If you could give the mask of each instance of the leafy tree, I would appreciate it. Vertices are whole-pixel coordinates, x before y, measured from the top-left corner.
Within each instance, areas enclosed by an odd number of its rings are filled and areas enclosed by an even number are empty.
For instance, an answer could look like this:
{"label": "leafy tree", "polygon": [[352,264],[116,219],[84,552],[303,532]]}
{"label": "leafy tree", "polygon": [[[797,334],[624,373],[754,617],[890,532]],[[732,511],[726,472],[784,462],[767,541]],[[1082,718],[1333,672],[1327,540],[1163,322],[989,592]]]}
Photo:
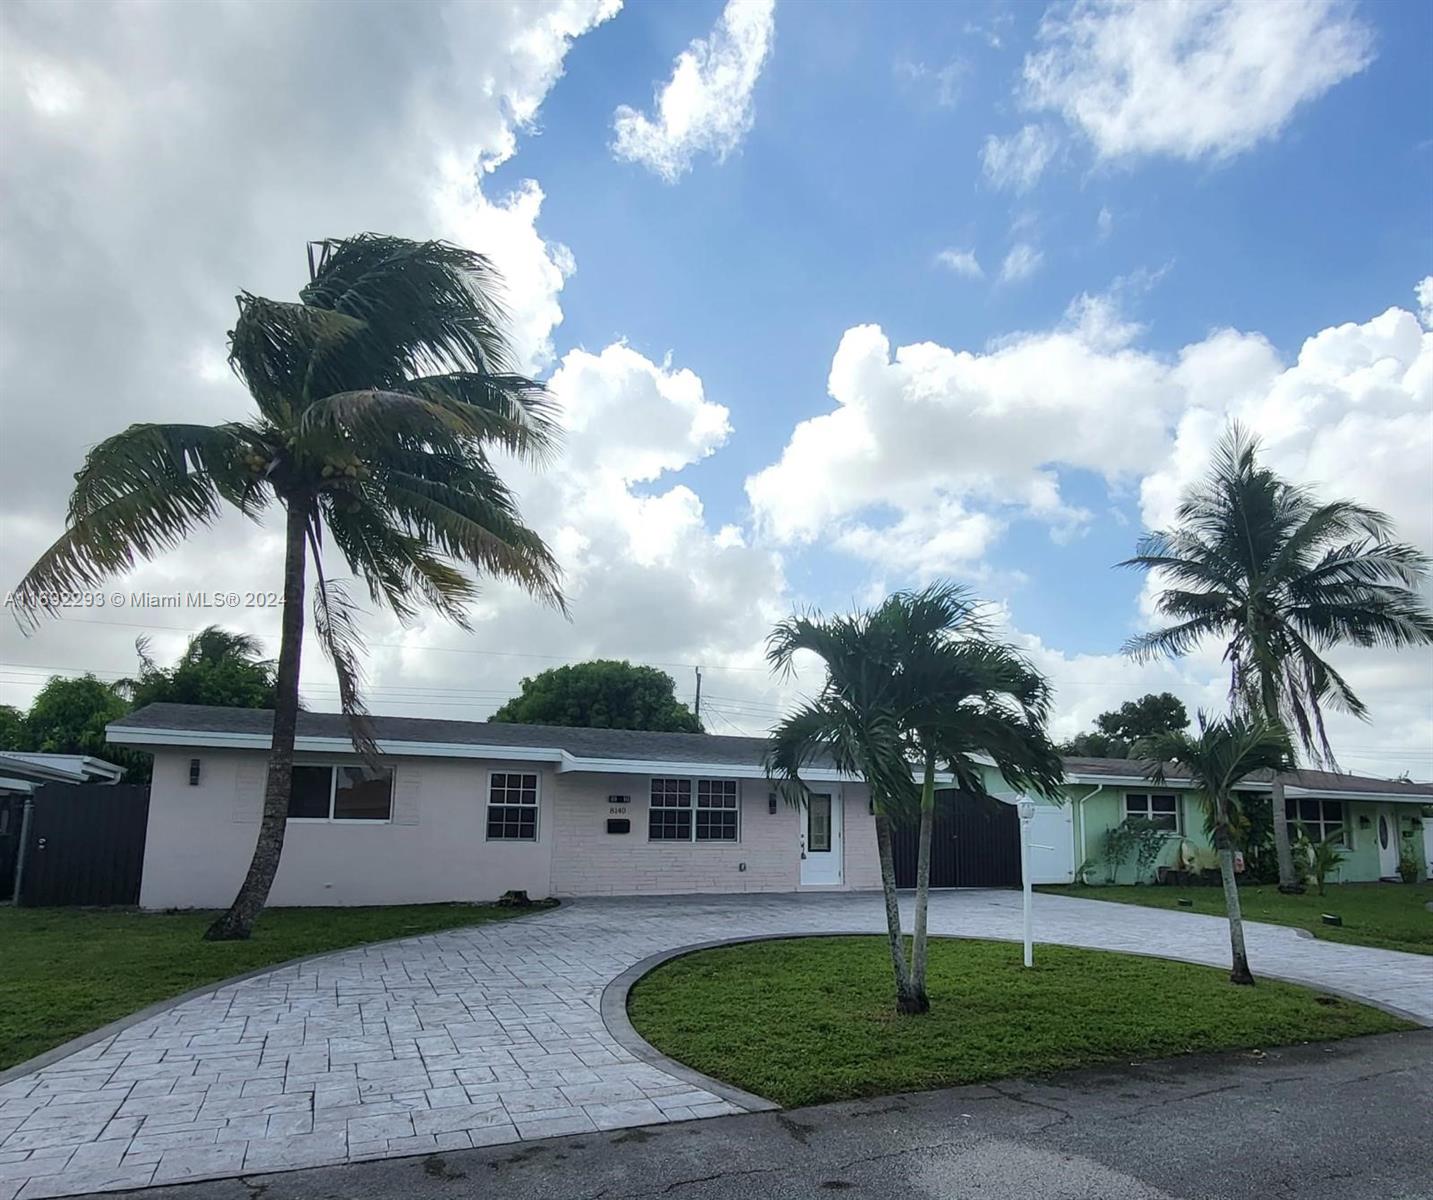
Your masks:
{"label": "leafy tree", "polygon": [[1261,771],[1281,772],[1290,769],[1294,758],[1291,743],[1285,727],[1258,714],[1239,713],[1215,721],[1200,712],[1198,736],[1182,731],[1157,735],[1138,744],[1137,755],[1151,759],[1150,778],[1161,785],[1164,781],[1164,763],[1184,767],[1207,810],[1217,854],[1229,925],[1232,958],[1231,983],[1251,985],[1255,982],[1249,967],[1243,934],[1242,917],[1234,870],[1234,827],[1237,805],[1233,789],[1250,776]]}
{"label": "leafy tree", "polygon": [[1096,730],[1078,735],[1060,746],[1061,754],[1079,757],[1128,758],[1131,746],[1140,739],[1186,728],[1189,722],[1188,713],[1183,703],[1170,692],[1148,693],[1136,700],[1124,702],[1119,709],[1100,714],[1096,720]]}
{"label": "leafy tree", "polygon": [[[823,659],[828,673],[820,693],[785,718],[773,732],[766,770],[789,800],[802,803],[810,793],[801,773],[813,760],[826,755],[838,769],[866,780],[873,803],[897,1006],[901,1013],[921,1013],[930,1009],[925,987],[930,856],[938,768],[950,773],[962,795],[975,802],[993,802],[979,757],[988,757],[1009,785],[1056,797],[1061,773],[1059,761],[1044,732],[1050,694],[1047,683],[1013,648],[993,640],[966,593],[950,584],[934,584],[918,592],[896,593],[875,609],[846,617],[796,616],[779,624],[768,640],[768,659],[776,671],[790,674],[796,653],[808,650]],[[894,872],[891,825],[918,813],[920,819],[914,923],[909,959],[904,946]]]}
{"label": "leafy tree", "polygon": [[673,677],[658,669],[614,660],[596,660],[550,669],[522,680],[519,695],[509,700],[492,715],[492,721],[541,725],[685,732],[703,732],[698,717],[676,697]]}
{"label": "leafy tree", "polygon": [[147,638],[139,638],[135,644],[141,660],[141,673],[136,679],[122,681],[121,689],[135,707],[162,702],[252,708],[274,708],[276,691],[274,662],[262,659],[258,640],[250,635],[231,632],[211,624],[191,639],[173,668],[160,668],[149,655]]}
{"label": "leafy tree", "polygon": [[[1218,445],[1208,477],[1181,499],[1175,528],[1147,533],[1140,541],[1137,555],[1123,564],[1154,572],[1168,585],[1158,594],[1157,609],[1172,624],[1132,639],[1124,649],[1138,659],[1187,654],[1209,636],[1224,640],[1231,672],[1230,699],[1241,710],[1284,725],[1315,760],[1335,764],[1324,728],[1324,705],[1367,719],[1367,708],[1324,655],[1335,645],[1405,647],[1433,641],[1433,617],[1416,592],[1430,565],[1427,557],[1411,546],[1394,542],[1391,522],[1384,514],[1347,500],[1320,502],[1309,489],[1291,484],[1258,463],[1259,441],[1235,424]],[[1273,826],[1281,890],[1298,890],[1281,786],[1277,780],[1272,792]]]}
{"label": "leafy tree", "polygon": [[12,705],[0,705],[0,750],[23,751],[32,750],[31,741],[24,714]]}
{"label": "leafy tree", "polygon": [[10,747],[47,753],[88,755],[104,759],[125,768],[127,780],[142,782],[150,778],[152,758],[149,754],[107,744],[105,726],[127,713],[131,707],[112,685],[103,682],[90,673],[74,678],[51,677],[38,693],[24,718],[24,747]]}
{"label": "leafy tree", "polygon": [[488,456],[493,447],[526,460],[541,460],[555,443],[551,401],[541,384],[514,372],[496,274],[487,258],[452,245],[364,234],[309,246],[310,278],[295,304],[242,293],[228,359],[258,407],[249,420],[214,426],[136,424],[90,451],[71,497],[67,530],[41,557],[18,589],[31,621],[47,609],[48,595],[91,586],[185,540],[217,518],[226,504],[255,519],[273,503],[284,513],[283,604],[272,739],[261,821],[251,866],[233,904],[205,933],[211,939],[246,938],[266,901],[284,843],[293,761],[307,574],[313,568],[314,630],[336,670],[340,699],[357,749],[370,759],[377,753],[362,704],[355,609],[347,588],[326,570],[324,548],[333,547],[374,599],[405,621],[423,604],[461,625],[478,586],[469,571],[508,578],[546,602],[562,607],[555,562],[540,537],[521,522],[516,502]]}

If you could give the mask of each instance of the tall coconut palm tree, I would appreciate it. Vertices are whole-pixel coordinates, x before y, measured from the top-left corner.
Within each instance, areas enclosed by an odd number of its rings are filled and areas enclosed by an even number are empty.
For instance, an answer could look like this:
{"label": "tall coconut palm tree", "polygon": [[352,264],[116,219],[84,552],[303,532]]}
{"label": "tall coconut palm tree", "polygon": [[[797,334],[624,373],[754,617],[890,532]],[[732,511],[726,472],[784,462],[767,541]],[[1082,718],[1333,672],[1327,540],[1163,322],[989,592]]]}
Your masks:
{"label": "tall coconut palm tree", "polygon": [[[1225,641],[1232,704],[1285,726],[1315,761],[1334,766],[1334,756],[1324,731],[1324,705],[1366,718],[1367,708],[1324,655],[1336,645],[1403,647],[1433,641],[1433,616],[1415,592],[1429,569],[1429,558],[1413,547],[1394,542],[1392,524],[1386,515],[1348,500],[1322,502],[1307,488],[1291,484],[1258,463],[1259,441],[1234,423],[1218,445],[1208,477],[1181,499],[1177,527],[1145,534],[1134,557],[1121,564],[1151,571],[1169,585],[1157,595],[1157,611],[1172,623],[1128,641],[1124,649],[1138,659],[1184,655],[1210,636]],[[1298,890],[1281,787],[1277,782],[1272,792],[1274,832],[1282,890]]]}
{"label": "tall coconut palm tree", "polygon": [[1202,712],[1198,716],[1199,734],[1195,736],[1185,731],[1163,734],[1140,742],[1136,748],[1136,755],[1152,760],[1147,773],[1156,784],[1164,783],[1168,766],[1178,766],[1186,772],[1205,805],[1217,852],[1229,926],[1231,949],[1231,983],[1253,985],[1244,938],[1240,903],[1235,876],[1232,829],[1235,817],[1235,787],[1259,771],[1277,774],[1290,768],[1293,760],[1292,745],[1285,727],[1260,715],[1240,713],[1213,721]]}
{"label": "tall coconut palm tree", "polygon": [[[828,674],[819,694],[785,719],[773,732],[766,770],[790,799],[801,802],[810,794],[801,772],[815,759],[828,758],[838,770],[865,779],[872,797],[898,1012],[927,1012],[926,975],[930,853],[938,771],[946,771],[966,796],[990,802],[982,759],[989,759],[1011,786],[1055,796],[1060,776],[1060,760],[1043,732],[1049,704],[1049,686],[1015,650],[994,640],[966,591],[942,582],[916,592],[896,593],[872,611],[825,619],[818,615],[791,618],[777,626],[768,642],[768,658],[775,670],[790,674],[796,653],[808,650],[823,659]],[[894,869],[892,826],[919,817],[915,922],[909,957],[904,947]]]}
{"label": "tall coconut palm tree", "polygon": [[267,899],[284,843],[295,738],[307,568],[312,562],[314,628],[333,666],[356,748],[368,759],[377,753],[360,696],[359,642],[353,601],[344,585],[325,571],[325,547],[332,544],[374,601],[406,621],[425,605],[466,628],[465,608],[478,589],[472,573],[509,579],[543,601],[562,607],[556,564],[540,537],[522,523],[516,502],[488,455],[493,448],[539,462],[556,443],[552,406],[543,386],[515,371],[496,271],[486,257],[449,244],[365,234],[309,246],[310,280],[294,303],[241,293],[228,359],[258,408],[248,420],[217,425],[136,424],[94,447],[77,477],[64,534],[44,553],[17,589],[30,624],[52,609],[53,594],[90,586],[173,547],[216,519],[226,504],[255,519],[273,503],[284,511],[285,555],[276,701],[262,818],[252,862],[234,903],[205,933],[211,939],[247,938]]}

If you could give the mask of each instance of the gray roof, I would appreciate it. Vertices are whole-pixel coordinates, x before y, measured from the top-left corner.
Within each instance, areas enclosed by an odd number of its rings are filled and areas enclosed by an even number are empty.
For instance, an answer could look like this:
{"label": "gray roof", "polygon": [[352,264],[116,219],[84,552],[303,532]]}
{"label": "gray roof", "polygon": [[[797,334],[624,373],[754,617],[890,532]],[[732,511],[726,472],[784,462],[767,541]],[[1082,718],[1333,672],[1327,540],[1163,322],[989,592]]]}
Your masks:
{"label": "gray roof", "polygon": [[[564,750],[576,758],[751,766],[760,766],[768,741],[764,738],[399,717],[372,716],[377,741]],[[123,744],[125,729],[268,736],[274,715],[269,710],[166,704],[153,704],[129,714],[109,726],[111,740]],[[1303,769],[1285,776],[1286,784],[1303,789],[1433,798],[1433,785]],[[1150,764],[1139,760],[1065,757],[1066,776],[1145,779]],[[341,714],[304,712],[299,717],[298,737],[349,738],[348,724]],[[1165,773],[1171,783],[1187,782],[1187,775],[1170,766]],[[1250,777],[1267,783],[1269,774]]]}
{"label": "gray roof", "polygon": [[[1283,775],[1282,779],[1286,786],[1312,791],[1357,792],[1389,796],[1400,795],[1433,797],[1433,784],[1388,779],[1309,769],[1300,769]],[[1117,778],[1146,778],[1153,763],[1146,760],[1064,757],[1063,762],[1067,776],[1077,776]],[[1167,780],[1175,783],[1188,781],[1188,773],[1167,763],[1164,770]],[[1249,776],[1249,782],[1268,783],[1273,777],[1273,772],[1261,771]]]}
{"label": "gray roof", "polygon": [[[375,716],[371,719],[377,741],[548,748],[564,750],[576,757],[746,765],[759,765],[767,744],[766,738],[592,728],[580,728],[420,718]],[[266,710],[156,703],[129,714],[110,725],[111,740],[123,741],[122,729],[170,730],[267,735],[271,731],[273,713]],[[303,712],[299,716],[298,737],[348,738],[350,729],[342,714]]]}

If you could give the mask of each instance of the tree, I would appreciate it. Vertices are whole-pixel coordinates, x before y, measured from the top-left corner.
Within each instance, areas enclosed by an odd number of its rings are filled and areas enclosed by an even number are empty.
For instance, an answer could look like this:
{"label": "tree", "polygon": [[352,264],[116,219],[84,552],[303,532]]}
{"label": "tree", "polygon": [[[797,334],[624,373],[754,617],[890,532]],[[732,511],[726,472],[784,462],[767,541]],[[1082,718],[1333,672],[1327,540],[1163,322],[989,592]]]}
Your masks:
{"label": "tree", "polygon": [[[1049,699],[1048,684],[1015,650],[994,640],[965,592],[949,584],[934,584],[918,592],[896,593],[874,610],[827,619],[815,614],[779,623],[767,643],[772,668],[789,676],[796,653],[809,650],[825,662],[827,675],[820,693],[784,719],[773,732],[766,771],[790,801],[804,802],[809,793],[801,771],[824,754],[839,771],[865,779],[873,804],[898,1012],[921,1013],[930,1008],[925,986],[930,855],[938,769],[949,771],[961,792],[975,802],[993,802],[978,755],[989,757],[1008,784],[1056,797],[1061,765],[1043,730]],[[909,959],[904,948],[892,853],[892,824],[918,814],[920,820],[914,924]]]}
{"label": "tree", "polygon": [[490,719],[500,722],[560,726],[702,733],[701,722],[686,705],[675,697],[675,680],[660,669],[612,660],[596,660],[550,669],[521,681],[520,693],[497,710]]}
{"label": "tree", "polygon": [[[1293,485],[1259,464],[1257,440],[1235,423],[1219,444],[1208,477],[1181,499],[1175,528],[1150,532],[1141,539],[1136,556],[1122,564],[1154,572],[1168,585],[1158,594],[1157,609],[1172,624],[1132,639],[1124,649],[1139,660],[1187,654],[1208,636],[1225,640],[1232,703],[1244,712],[1282,723],[1316,762],[1336,765],[1324,730],[1324,705],[1367,719],[1367,708],[1324,655],[1337,645],[1404,647],[1433,641],[1433,617],[1415,592],[1430,566],[1428,558],[1413,547],[1392,541],[1392,524],[1386,515],[1344,499],[1321,503],[1309,489]],[[1298,890],[1281,785],[1277,780],[1272,791],[1273,827],[1281,890]]]}
{"label": "tree", "polygon": [[90,673],[74,678],[51,677],[37,694],[25,719],[31,744],[37,752],[111,757],[112,751],[106,744],[106,725],[129,712],[129,705],[112,687]]}
{"label": "tree", "polygon": [[1262,714],[1239,714],[1213,721],[1201,712],[1197,737],[1185,732],[1164,733],[1139,743],[1137,755],[1151,759],[1150,778],[1158,784],[1164,783],[1166,763],[1184,768],[1206,807],[1217,852],[1229,926],[1231,949],[1231,983],[1253,985],[1244,939],[1240,903],[1235,877],[1233,827],[1236,817],[1235,787],[1257,772],[1268,771],[1276,775],[1292,766],[1293,752],[1288,734],[1282,725],[1267,720]]}
{"label": "tree", "polygon": [[139,677],[122,681],[120,689],[136,707],[162,702],[252,708],[274,708],[276,686],[274,662],[261,658],[258,640],[250,635],[230,632],[212,624],[191,638],[176,664],[168,669],[159,667],[148,654],[148,639],[141,637],[135,644],[142,663]]}
{"label": "tree", "polygon": [[259,410],[250,420],[215,426],[137,424],[93,448],[77,477],[65,533],[45,552],[18,588],[21,607],[33,624],[63,591],[88,587],[176,545],[216,519],[226,504],[255,519],[273,503],[284,513],[283,601],[272,738],[260,827],[250,868],[233,904],[205,933],[211,939],[246,938],[265,904],[283,847],[291,782],[307,573],[312,564],[314,631],[336,670],[340,699],[356,747],[370,762],[377,753],[361,699],[356,610],[346,586],[326,571],[324,547],[332,546],[377,602],[406,622],[424,604],[466,628],[465,607],[477,592],[472,572],[508,578],[541,600],[563,607],[555,562],[539,536],[522,524],[515,500],[488,457],[491,447],[537,462],[556,444],[552,407],[542,385],[513,371],[496,272],[485,257],[449,244],[365,234],[309,246],[310,280],[294,304],[242,293],[228,358]]}
{"label": "tree", "polygon": [[1140,739],[1187,728],[1189,722],[1188,713],[1183,703],[1170,692],[1148,693],[1136,700],[1124,702],[1119,709],[1100,714],[1096,720],[1096,731],[1080,734],[1060,746],[1060,752],[1069,756],[1127,758],[1132,745]]}
{"label": "tree", "polygon": [[0,705],[0,751],[26,751],[32,749],[30,737],[24,714],[16,707],[9,705]]}

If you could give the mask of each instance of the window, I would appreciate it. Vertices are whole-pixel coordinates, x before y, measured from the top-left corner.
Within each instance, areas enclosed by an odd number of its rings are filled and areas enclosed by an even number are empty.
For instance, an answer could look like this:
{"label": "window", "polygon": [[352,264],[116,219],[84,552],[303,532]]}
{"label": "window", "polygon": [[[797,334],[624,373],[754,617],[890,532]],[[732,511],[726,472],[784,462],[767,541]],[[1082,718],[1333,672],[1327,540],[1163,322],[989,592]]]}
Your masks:
{"label": "window", "polygon": [[697,785],[697,798],[695,836],[697,841],[738,841],[739,808],[737,784],[736,780],[698,780]]}
{"label": "window", "polygon": [[655,778],[651,782],[649,810],[649,840],[671,840],[690,841],[692,837],[692,813],[691,780]]}
{"label": "window", "polygon": [[1173,834],[1180,833],[1179,809],[1178,798],[1173,794],[1149,793],[1125,793],[1125,819],[1142,819],[1150,821],[1161,829]]}
{"label": "window", "polygon": [[649,841],[738,842],[740,810],[738,785],[736,780],[696,780],[669,778],[653,778],[651,782],[649,810]]}
{"label": "window", "polygon": [[806,848],[808,852],[829,852],[832,848],[832,797],[828,794],[814,794],[807,797],[808,812],[807,819],[808,835]]}
{"label": "window", "polygon": [[288,819],[351,822],[386,822],[392,819],[392,769],[375,769],[360,764],[333,766],[297,765],[292,770]]}
{"label": "window", "polygon": [[491,774],[487,813],[487,840],[512,840],[535,841],[537,837],[538,807],[538,777],[536,773],[511,773],[495,772]]}
{"label": "window", "polygon": [[1343,802],[1334,800],[1304,799],[1286,799],[1286,820],[1302,827],[1311,841],[1316,842],[1332,839],[1336,844],[1347,844]]}

